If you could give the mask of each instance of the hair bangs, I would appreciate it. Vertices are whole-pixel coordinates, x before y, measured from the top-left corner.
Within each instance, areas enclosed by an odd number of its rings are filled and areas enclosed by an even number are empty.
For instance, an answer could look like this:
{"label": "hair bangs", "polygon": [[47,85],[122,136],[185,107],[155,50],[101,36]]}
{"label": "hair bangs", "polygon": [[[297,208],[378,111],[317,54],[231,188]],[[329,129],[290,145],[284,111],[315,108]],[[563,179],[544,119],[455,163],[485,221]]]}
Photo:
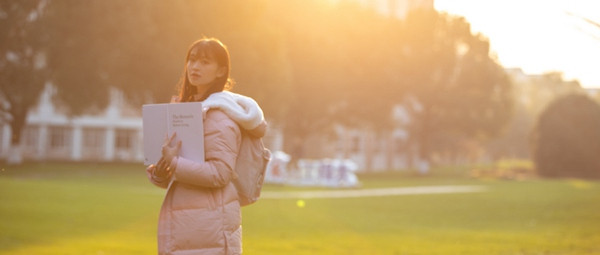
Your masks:
{"label": "hair bangs", "polygon": [[192,57],[191,54],[194,54],[196,58],[205,58],[210,60],[215,61],[221,66],[229,66],[228,55],[223,45],[216,41],[212,40],[199,40],[192,46],[188,56],[188,61]]}

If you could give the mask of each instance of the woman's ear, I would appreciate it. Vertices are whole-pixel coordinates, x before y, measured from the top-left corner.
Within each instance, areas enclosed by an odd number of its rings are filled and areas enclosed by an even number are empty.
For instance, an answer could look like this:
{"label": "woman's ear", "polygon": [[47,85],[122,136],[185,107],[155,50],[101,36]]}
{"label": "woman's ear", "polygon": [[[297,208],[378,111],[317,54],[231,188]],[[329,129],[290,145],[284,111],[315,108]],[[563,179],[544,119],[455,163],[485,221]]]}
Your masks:
{"label": "woman's ear", "polygon": [[219,78],[224,76],[226,73],[226,67],[221,66],[217,71],[217,77],[219,77]]}

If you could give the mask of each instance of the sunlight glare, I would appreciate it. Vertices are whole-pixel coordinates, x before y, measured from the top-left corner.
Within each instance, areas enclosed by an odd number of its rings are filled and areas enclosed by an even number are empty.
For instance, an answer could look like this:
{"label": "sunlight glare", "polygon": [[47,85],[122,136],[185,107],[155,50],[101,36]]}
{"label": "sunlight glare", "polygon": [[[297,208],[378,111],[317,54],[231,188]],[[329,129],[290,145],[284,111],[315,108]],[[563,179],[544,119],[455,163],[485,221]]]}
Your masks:
{"label": "sunlight glare", "polygon": [[471,25],[474,32],[479,32],[490,39],[491,49],[497,56],[501,64],[508,68],[517,67],[529,74],[538,74],[553,71],[563,72],[566,79],[577,79],[585,87],[600,87],[600,72],[596,71],[600,63],[600,28],[586,21],[583,17],[600,23],[600,1],[584,0],[532,0],[528,1],[510,0],[503,1],[485,0],[476,1],[466,0],[435,0],[435,6],[437,10],[465,17]]}

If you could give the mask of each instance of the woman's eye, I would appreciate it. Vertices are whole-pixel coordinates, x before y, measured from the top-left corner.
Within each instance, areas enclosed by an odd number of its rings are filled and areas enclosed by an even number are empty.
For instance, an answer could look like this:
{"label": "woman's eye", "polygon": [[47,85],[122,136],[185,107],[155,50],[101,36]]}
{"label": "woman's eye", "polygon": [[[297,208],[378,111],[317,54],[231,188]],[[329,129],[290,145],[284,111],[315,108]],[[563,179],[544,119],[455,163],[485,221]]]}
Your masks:
{"label": "woman's eye", "polygon": [[197,62],[203,65],[207,65],[211,63],[212,63],[210,59],[196,56],[190,56],[189,60],[189,63],[193,63]]}

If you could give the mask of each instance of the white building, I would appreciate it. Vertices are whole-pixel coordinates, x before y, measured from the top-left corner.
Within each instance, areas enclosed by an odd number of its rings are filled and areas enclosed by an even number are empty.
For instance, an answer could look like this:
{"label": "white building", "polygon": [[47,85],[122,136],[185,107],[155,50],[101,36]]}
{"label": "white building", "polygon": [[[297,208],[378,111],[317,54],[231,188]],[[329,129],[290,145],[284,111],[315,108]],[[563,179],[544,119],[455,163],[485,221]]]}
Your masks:
{"label": "white building", "polygon": [[[29,111],[25,129],[22,133],[21,142],[21,154],[24,160],[107,161],[141,161],[143,157],[142,142],[142,134],[141,109],[135,109],[125,104],[121,94],[116,91],[111,91],[111,99],[108,107],[99,115],[86,115],[70,118],[58,109],[52,102],[53,87],[48,83],[37,106]],[[0,123],[0,158],[5,159],[9,158],[11,130],[7,123]]]}
{"label": "white building", "polygon": [[[51,102],[54,91],[52,85],[48,84],[41,96],[38,104],[29,112],[21,139],[21,153],[22,159],[30,161],[84,161],[101,162],[106,161],[143,162],[143,136],[141,110],[141,106],[134,106],[127,104],[121,92],[111,89],[109,104],[105,110],[98,114],[69,117]],[[14,148],[10,148],[11,129],[8,123],[0,123],[0,160],[8,160]],[[278,150],[283,142],[282,134],[276,130],[271,130],[265,140],[266,145],[270,148]]]}

